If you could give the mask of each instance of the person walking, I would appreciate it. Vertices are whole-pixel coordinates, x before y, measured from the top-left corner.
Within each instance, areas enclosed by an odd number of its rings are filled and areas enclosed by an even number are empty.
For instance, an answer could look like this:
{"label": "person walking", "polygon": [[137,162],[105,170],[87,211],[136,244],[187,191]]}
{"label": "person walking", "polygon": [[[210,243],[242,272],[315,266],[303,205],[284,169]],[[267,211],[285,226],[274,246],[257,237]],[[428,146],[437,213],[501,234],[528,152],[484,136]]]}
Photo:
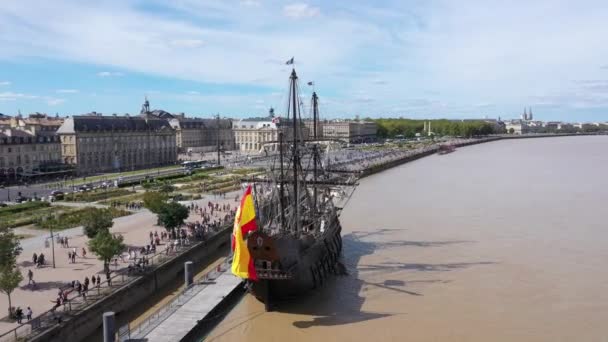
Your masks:
{"label": "person walking", "polygon": [[111,284],[111,272],[108,270],[106,273],[106,279],[108,284],[108,288],[109,287],[113,286]]}
{"label": "person walking", "polygon": [[83,247],[82,250],[82,257],[85,258],[86,258],[86,252],[87,254],[85,247]]}
{"label": "person walking", "polygon": [[97,287],[99,288],[101,284],[101,279],[99,275],[97,275]]}
{"label": "person walking", "polygon": [[27,307],[26,312],[26,317],[29,322],[32,318],[33,312],[31,308],[29,307]]}
{"label": "person walking", "polygon": [[72,252],[70,251],[68,251],[68,257],[69,263],[72,263],[73,258],[72,257]]}
{"label": "person walking", "polygon": [[97,277],[93,276],[91,278],[92,285],[95,286],[96,282],[96,278]]}
{"label": "person walking", "polygon": [[22,324],[23,315],[23,311],[20,307],[17,307],[16,311],[15,309],[15,316],[18,324]]}
{"label": "person walking", "polygon": [[32,284],[32,282],[35,286],[35,281],[33,279],[33,272],[30,268],[28,271],[27,277],[28,275],[28,285]]}
{"label": "person walking", "polygon": [[32,259],[35,266],[37,263],[37,261],[38,257],[36,253],[33,253],[33,256]]}

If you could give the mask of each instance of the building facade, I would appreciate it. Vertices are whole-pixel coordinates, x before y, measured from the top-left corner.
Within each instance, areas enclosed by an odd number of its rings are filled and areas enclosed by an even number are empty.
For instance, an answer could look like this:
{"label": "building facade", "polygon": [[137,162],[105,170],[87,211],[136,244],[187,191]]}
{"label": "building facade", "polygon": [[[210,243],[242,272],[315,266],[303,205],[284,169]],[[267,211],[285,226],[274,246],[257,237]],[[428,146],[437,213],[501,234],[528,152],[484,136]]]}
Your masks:
{"label": "building facade", "polygon": [[146,97],[139,115],[145,118],[167,120],[176,133],[176,144],[179,153],[194,152],[206,152],[217,151],[218,143],[221,151],[234,150],[235,146],[234,134],[232,130],[232,122],[228,119],[217,119],[187,118],[184,113],[172,114],[163,110],[151,110],[149,101]]}
{"label": "building facade", "polygon": [[64,119],[57,117],[51,117],[44,114],[36,113],[24,118],[20,115],[13,117],[4,115],[0,117],[0,183],[12,182],[18,179],[26,179],[58,173],[62,169],[60,143],[59,139],[55,134]]}
{"label": "building facade", "polygon": [[329,121],[323,122],[322,126],[323,138],[330,139],[335,139],[353,143],[368,142],[375,141],[377,137],[377,125],[375,122],[359,121]]}
{"label": "building facade", "polygon": [[75,167],[78,174],[93,174],[103,172],[114,172],[156,167],[164,165],[175,164],[177,160],[177,153],[176,134],[167,121],[162,119],[124,116],[102,116],[94,112],[92,115],[76,116],[66,119],[57,132],[61,141],[61,154],[64,163]]}
{"label": "building facade", "polygon": [[61,161],[61,147],[59,139],[55,134],[37,134],[32,131],[16,128],[0,129],[0,183],[11,182],[17,179],[28,178],[39,175],[43,175],[57,168]]}
{"label": "building facade", "polygon": [[[268,151],[278,151],[279,132],[283,132],[283,138],[286,142],[293,140],[293,128],[290,120],[281,120],[273,116],[272,108],[268,117],[244,119],[233,122],[233,128],[236,147],[237,150],[247,152],[261,152],[263,147]],[[305,140],[309,139],[310,133],[309,129],[304,122],[300,122],[299,130],[300,137],[298,138]]]}
{"label": "building facade", "polygon": [[233,150],[235,147],[234,133],[232,129],[232,122],[228,119],[215,119],[187,118],[180,114],[173,117],[169,122],[171,126],[176,132],[176,143],[180,153],[189,152],[209,152],[216,151],[218,146],[218,138],[219,140],[220,151]]}

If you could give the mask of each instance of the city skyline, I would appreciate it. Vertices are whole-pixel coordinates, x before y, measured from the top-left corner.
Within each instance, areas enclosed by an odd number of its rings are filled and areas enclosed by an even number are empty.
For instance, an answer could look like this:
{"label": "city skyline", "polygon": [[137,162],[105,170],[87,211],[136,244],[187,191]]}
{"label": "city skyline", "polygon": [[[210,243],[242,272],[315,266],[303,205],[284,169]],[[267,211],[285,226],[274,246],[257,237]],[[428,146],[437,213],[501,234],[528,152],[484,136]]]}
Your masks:
{"label": "city skyline", "polygon": [[533,107],[535,119],[576,122],[608,120],[608,47],[598,43],[607,33],[608,7],[597,1],[582,1],[572,5],[553,1],[517,2],[506,4],[471,1],[457,4],[450,1],[417,2],[386,1],[373,7],[364,1],[304,2],[254,1],[182,1],[172,4],[156,1],[107,1],[100,4],[85,4],[70,0],[56,0],[52,4],[40,1],[9,1],[0,6],[0,45],[4,47],[0,60],[0,114],[42,112],[72,115],[94,111],[110,114],[138,113],[144,96],[149,96],[152,108],[203,116],[215,114],[237,118],[266,114],[271,105],[279,114],[284,111],[290,67],[284,62],[294,56],[304,103],[313,89],[305,84],[313,80],[321,99],[321,112],[325,118],[399,116],[415,118],[518,118],[524,107]]}

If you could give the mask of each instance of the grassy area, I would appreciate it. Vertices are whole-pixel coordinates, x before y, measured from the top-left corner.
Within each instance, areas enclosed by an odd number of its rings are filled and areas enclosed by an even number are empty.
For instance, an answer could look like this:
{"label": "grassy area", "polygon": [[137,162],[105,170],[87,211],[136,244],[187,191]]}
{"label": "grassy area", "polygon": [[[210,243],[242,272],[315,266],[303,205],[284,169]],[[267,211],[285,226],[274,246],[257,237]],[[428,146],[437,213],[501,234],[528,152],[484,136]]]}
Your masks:
{"label": "grassy area", "polygon": [[[9,212],[5,211],[0,214],[0,219],[10,227],[17,227],[32,224],[43,218],[47,217],[52,214],[56,214],[73,211],[75,208],[60,206],[52,206],[47,202],[29,202],[23,204],[12,206],[13,207],[21,206],[27,204],[40,204],[38,205],[31,205],[26,208],[28,209],[16,210]],[[9,209],[8,208],[1,208],[3,209]]]}
{"label": "grassy area", "polygon": [[[84,218],[88,216],[91,211],[97,209],[90,207],[80,208],[69,212],[65,212],[58,215],[52,220],[44,219],[40,219],[36,221],[36,228],[44,229],[48,229],[52,226],[53,230],[63,230],[79,226],[83,224]],[[131,213],[124,210],[113,208],[106,209],[102,209],[110,212],[113,218],[130,215]]]}
{"label": "grassy area", "polygon": [[27,202],[9,206],[0,208],[0,218],[1,218],[22,212],[48,207],[51,205],[47,202],[37,201],[33,201],[31,202]]}
{"label": "grassy area", "polygon": [[118,205],[124,205],[131,202],[138,202],[143,200],[143,193],[131,193],[125,196],[114,197],[100,201],[98,203],[106,205],[112,205],[112,203],[114,203]]}
{"label": "grassy area", "polygon": [[106,200],[110,198],[134,194],[134,192],[129,190],[123,189],[107,189],[109,190],[101,189],[91,191],[78,193],[65,194],[64,199],[66,201],[89,202],[94,202],[102,200]]}
{"label": "grassy area", "polygon": [[139,175],[152,174],[159,171],[171,170],[172,169],[177,169],[181,167],[180,165],[169,165],[171,166],[166,166],[158,168],[146,169],[125,172],[119,173],[113,173],[105,174],[97,176],[93,176],[84,178],[79,178],[74,180],[74,185],[76,186],[86,184],[90,182],[98,181],[106,179],[116,179],[122,176],[122,177],[126,176]]}

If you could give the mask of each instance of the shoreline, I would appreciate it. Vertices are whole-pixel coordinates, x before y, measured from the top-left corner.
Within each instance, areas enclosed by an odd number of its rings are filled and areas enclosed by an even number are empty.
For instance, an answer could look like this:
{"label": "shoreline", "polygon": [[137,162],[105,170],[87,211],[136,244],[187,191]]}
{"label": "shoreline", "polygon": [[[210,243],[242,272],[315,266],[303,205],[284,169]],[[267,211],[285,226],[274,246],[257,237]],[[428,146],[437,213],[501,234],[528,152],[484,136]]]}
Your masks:
{"label": "shoreline", "polygon": [[[381,172],[437,153],[439,150],[439,146],[443,143],[437,143],[435,146],[407,156],[371,166],[359,171],[355,171],[352,173],[358,173],[358,180]],[[568,133],[566,134],[543,134],[527,135],[505,136],[501,136],[485,138],[480,138],[475,140],[453,143],[447,142],[443,144],[449,144],[457,148],[486,143],[503,140],[532,139],[530,138],[551,138],[577,136],[592,136],[607,135],[605,134],[578,134]]]}

